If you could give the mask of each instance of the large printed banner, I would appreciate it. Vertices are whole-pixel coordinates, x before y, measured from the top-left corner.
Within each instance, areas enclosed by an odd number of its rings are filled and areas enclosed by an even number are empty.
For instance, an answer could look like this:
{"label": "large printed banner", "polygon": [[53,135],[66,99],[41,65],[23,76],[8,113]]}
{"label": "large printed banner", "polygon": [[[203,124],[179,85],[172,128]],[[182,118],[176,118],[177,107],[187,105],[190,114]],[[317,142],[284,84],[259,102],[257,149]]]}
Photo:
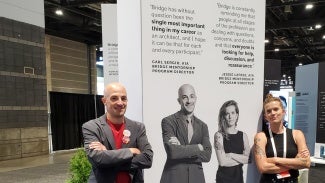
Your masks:
{"label": "large printed banner", "polygon": [[[220,178],[225,178],[220,174],[239,171],[230,177],[243,177],[244,181],[249,183],[258,182],[259,177],[253,161],[253,155],[249,156],[250,149],[253,145],[253,136],[261,128],[260,120],[262,107],[264,68],[264,40],[265,2],[257,0],[228,1],[208,0],[203,3],[199,1],[189,0],[168,1],[164,0],[144,0],[140,1],[118,2],[118,17],[124,16],[122,20],[126,21],[128,16],[131,20],[127,22],[118,21],[120,81],[126,85],[129,94],[133,92],[133,88],[140,92],[135,96],[129,97],[129,101],[143,99],[135,105],[131,104],[128,109],[128,116],[134,117],[133,111],[141,110],[142,117],[138,118],[145,123],[149,140],[153,147],[154,153],[154,159],[152,168],[145,171],[145,180],[151,182],[187,182],[184,177],[189,178],[189,182],[215,182],[217,170]],[[216,157],[224,152],[232,152],[231,146],[241,147],[236,154],[242,155],[242,163],[231,162],[236,166],[228,170],[219,167],[219,164],[231,159],[225,156]],[[195,132],[188,142],[187,135],[191,130]],[[186,120],[191,121],[192,129],[187,128]],[[238,139],[228,143],[219,139]],[[135,63],[141,68],[129,66]],[[129,51],[135,51],[135,57]],[[194,116],[188,116],[193,110]],[[209,154],[209,143],[212,148]],[[234,126],[230,130],[227,126]],[[130,44],[135,46],[130,49]],[[140,51],[141,57],[137,55]],[[227,136],[222,135],[229,132]]]}
{"label": "large printed banner", "polygon": [[104,84],[107,85],[108,83],[115,82],[119,81],[118,74],[118,51],[117,30],[117,9],[116,4],[103,4],[101,5],[102,17],[102,29],[103,51],[104,73]]}

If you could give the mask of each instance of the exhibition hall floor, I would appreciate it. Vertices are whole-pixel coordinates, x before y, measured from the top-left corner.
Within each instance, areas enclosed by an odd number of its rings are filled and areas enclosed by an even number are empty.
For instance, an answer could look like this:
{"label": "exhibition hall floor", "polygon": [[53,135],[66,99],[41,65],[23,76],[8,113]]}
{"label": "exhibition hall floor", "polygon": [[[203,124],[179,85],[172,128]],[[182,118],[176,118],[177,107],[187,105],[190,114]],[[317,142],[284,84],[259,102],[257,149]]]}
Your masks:
{"label": "exhibition hall floor", "polygon": [[65,151],[47,155],[31,157],[13,160],[0,161],[0,182],[3,183],[64,183],[68,177],[69,161],[75,151],[74,150],[70,151]]}
{"label": "exhibition hall floor", "polygon": [[[25,158],[14,160],[0,161],[0,182],[3,183],[63,183],[67,180],[68,176],[69,161],[75,151],[67,151],[59,152],[52,154],[48,155]],[[309,173],[309,179],[308,183],[319,183],[324,182],[325,178],[325,165],[319,164],[310,168]],[[150,181],[146,181],[147,183],[151,183]]]}

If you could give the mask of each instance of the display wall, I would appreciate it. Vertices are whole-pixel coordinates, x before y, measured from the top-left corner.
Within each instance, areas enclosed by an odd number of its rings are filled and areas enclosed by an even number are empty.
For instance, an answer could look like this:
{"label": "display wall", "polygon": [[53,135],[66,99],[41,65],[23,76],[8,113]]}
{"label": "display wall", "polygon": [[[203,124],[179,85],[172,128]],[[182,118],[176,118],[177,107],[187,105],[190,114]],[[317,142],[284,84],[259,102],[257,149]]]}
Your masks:
{"label": "display wall", "polygon": [[46,74],[45,54],[44,43],[44,2],[40,0],[32,0],[28,2],[16,0],[2,0],[0,3],[0,135],[0,160],[13,159],[18,159],[18,158],[48,154],[49,150],[48,143],[48,134]]}
{"label": "display wall", "polygon": [[302,130],[305,135],[308,147],[312,156],[320,157],[320,156],[324,155],[325,138],[324,133],[325,129],[324,104],[324,95],[325,91],[324,82],[324,75],[325,65],[323,62],[296,67],[296,103],[295,124],[295,128]]}
{"label": "display wall", "polygon": [[280,89],[281,71],[281,60],[269,59],[265,59],[264,64],[264,96],[272,90],[275,91],[279,91]]}
{"label": "display wall", "polygon": [[[202,3],[195,1],[154,1],[144,0],[140,1],[118,2],[117,7],[118,22],[119,68],[119,80],[127,87],[129,102],[127,116],[133,119],[141,121],[146,125],[148,138],[152,145],[155,153],[152,168],[145,171],[145,179],[154,182],[159,182],[166,159],[166,155],[162,138],[161,122],[163,118],[180,110],[180,106],[177,100],[179,87],[184,84],[189,84],[193,86],[196,92],[197,98],[194,115],[207,124],[210,141],[213,147],[214,141],[214,134],[219,130],[217,125],[219,109],[224,102],[230,100],[235,100],[238,104],[240,112],[237,129],[247,134],[250,146],[253,147],[253,136],[261,127],[260,119],[262,106],[264,69],[264,34],[265,2],[257,1],[229,1],[225,3],[220,1],[209,1]],[[202,163],[206,182],[214,182],[218,165],[214,147],[213,149],[210,162]],[[258,182],[259,177],[254,162],[243,165],[245,182]]]}

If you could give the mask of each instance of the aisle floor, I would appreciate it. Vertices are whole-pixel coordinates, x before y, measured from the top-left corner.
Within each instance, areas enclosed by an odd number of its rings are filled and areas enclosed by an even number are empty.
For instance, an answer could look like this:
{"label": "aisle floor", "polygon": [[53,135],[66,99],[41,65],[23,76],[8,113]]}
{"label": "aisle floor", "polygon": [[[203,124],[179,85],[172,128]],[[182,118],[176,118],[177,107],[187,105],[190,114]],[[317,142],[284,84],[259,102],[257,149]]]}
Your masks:
{"label": "aisle floor", "polygon": [[[75,150],[68,151],[58,152],[53,154],[41,156],[25,158],[14,160],[0,161],[0,182],[3,183],[63,183],[67,180],[68,176],[69,161],[72,156],[75,152]],[[309,179],[308,183],[325,183],[325,165],[318,164],[310,168],[309,173]]]}
{"label": "aisle floor", "polygon": [[0,161],[0,182],[3,183],[63,183],[67,180],[68,176],[69,161],[75,151],[76,150],[70,151],[65,151],[47,155],[32,157],[25,158],[13,160]]}

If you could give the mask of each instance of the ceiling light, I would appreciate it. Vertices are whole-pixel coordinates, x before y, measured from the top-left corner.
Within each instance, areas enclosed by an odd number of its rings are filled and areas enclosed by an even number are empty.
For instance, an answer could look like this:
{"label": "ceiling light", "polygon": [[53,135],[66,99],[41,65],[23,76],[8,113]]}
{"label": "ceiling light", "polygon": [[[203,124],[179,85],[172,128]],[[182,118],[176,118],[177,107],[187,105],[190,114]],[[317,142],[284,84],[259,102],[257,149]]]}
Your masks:
{"label": "ceiling light", "polygon": [[317,24],[315,25],[315,29],[320,29],[322,26],[323,25]]}
{"label": "ceiling light", "polygon": [[325,39],[325,35],[323,35],[322,39]]}
{"label": "ceiling light", "polygon": [[304,7],[308,10],[313,8],[313,4],[308,4]]}
{"label": "ceiling light", "polygon": [[264,43],[269,43],[269,40],[267,39],[265,39]]}
{"label": "ceiling light", "polygon": [[301,62],[297,65],[302,66],[303,64]]}
{"label": "ceiling light", "polygon": [[279,48],[275,48],[274,51],[277,52],[279,51]]}
{"label": "ceiling light", "polygon": [[283,74],[283,78],[287,77],[286,76],[286,74]]}
{"label": "ceiling light", "polygon": [[55,12],[56,14],[62,16],[63,15],[63,11],[61,9],[57,9]]}

